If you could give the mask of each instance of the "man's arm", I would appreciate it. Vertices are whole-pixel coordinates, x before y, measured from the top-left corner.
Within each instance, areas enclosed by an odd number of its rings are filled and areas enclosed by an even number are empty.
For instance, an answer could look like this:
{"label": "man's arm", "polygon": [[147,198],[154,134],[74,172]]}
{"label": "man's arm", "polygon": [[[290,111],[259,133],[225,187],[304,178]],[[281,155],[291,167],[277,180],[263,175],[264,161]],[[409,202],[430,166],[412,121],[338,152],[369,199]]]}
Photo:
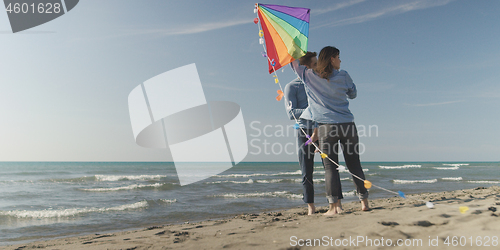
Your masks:
{"label": "man's arm", "polygon": [[297,108],[298,104],[297,95],[297,88],[291,84],[287,84],[285,87],[285,91],[284,95],[285,99],[285,105],[288,116],[290,120],[300,119],[299,118],[305,109],[301,109]]}
{"label": "man's arm", "polygon": [[297,61],[299,60],[295,60],[290,63],[290,64],[293,71],[301,78],[305,85],[306,82],[304,78],[305,76],[305,72],[307,68],[306,66],[302,65]]}

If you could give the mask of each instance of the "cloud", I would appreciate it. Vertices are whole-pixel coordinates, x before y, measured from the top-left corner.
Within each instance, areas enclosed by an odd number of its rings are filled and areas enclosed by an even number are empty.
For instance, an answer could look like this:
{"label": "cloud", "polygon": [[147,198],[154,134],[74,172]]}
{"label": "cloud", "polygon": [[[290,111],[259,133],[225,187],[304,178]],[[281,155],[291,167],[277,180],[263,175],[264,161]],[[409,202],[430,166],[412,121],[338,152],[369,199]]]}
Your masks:
{"label": "cloud", "polygon": [[401,14],[412,11],[429,8],[442,6],[447,4],[455,0],[415,0],[409,2],[401,3],[397,5],[387,7],[364,14],[331,22],[316,26],[313,28],[329,27],[340,26],[365,22],[377,19],[382,17]]}
{"label": "cloud", "polygon": [[244,18],[244,19],[224,21],[215,22],[199,23],[181,26],[180,27],[160,29],[149,29],[133,32],[137,35],[146,34],[154,34],[166,36],[177,35],[195,34],[210,31],[239,25],[252,23],[252,19]]}
{"label": "cloud", "polygon": [[436,103],[419,104],[404,104],[408,106],[419,107],[423,107],[432,106],[445,105],[450,104],[464,102],[461,100],[459,101],[452,101]]}
{"label": "cloud", "polygon": [[220,89],[226,90],[239,91],[263,91],[263,90],[255,88],[254,89],[248,88],[242,88],[231,86],[222,85],[218,84],[209,84],[205,83],[204,82],[203,87],[206,87]]}
{"label": "cloud", "polygon": [[334,6],[326,7],[327,8],[315,9],[311,10],[311,14],[314,15],[319,15],[334,11],[348,7],[360,3],[367,1],[365,0],[351,0],[344,2],[335,4]]}
{"label": "cloud", "polygon": [[[95,38],[92,38],[92,40],[99,40],[114,39],[133,36],[150,35],[164,36],[183,35],[195,34],[214,30],[221,29],[233,26],[252,23],[253,19],[246,18],[244,19],[233,20],[214,22],[196,23],[192,24],[179,26],[172,28],[161,28],[153,29],[155,28],[143,29],[144,28],[136,29],[126,29],[119,32]],[[77,39],[80,40],[89,40],[89,37]]]}

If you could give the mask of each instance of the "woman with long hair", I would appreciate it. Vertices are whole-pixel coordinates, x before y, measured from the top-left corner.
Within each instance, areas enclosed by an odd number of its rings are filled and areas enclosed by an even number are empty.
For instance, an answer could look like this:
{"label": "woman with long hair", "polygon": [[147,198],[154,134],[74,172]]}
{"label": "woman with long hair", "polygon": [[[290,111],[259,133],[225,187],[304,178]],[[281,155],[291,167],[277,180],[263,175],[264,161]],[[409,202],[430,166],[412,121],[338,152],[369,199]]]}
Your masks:
{"label": "woman with long hair", "polygon": [[[365,180],[365,177],[360,163],[359,152],[359,140],[356,127],[353,116],[348,107],[349,103],[348,99],[354,99],[357,94],[356,87],[348,73],[340,68],[341,59],[339,58],[340,52],[336,47],[327,46],[319,53],[317,65],[315,69],[309,69],[295,61],[291,64],[293,69],[305,84],[307,94],[309,102],[308,112],[303,112],[303,118],[312,120],[318,123],[317,134],[321,151],[338,164],[338,148],[341,147],[347,167],[351,173]],[[324,158],[326,192],[326,196],[329,203],[329,209],[324,215],[332,215],[342,212],[341,201],[343,197],[340,179],[336,164]],[[357,189],[357,193],[361,203],[363,212],[369,210],[368,199],[368,191],[364,186],[364,182],[352,176]]]}

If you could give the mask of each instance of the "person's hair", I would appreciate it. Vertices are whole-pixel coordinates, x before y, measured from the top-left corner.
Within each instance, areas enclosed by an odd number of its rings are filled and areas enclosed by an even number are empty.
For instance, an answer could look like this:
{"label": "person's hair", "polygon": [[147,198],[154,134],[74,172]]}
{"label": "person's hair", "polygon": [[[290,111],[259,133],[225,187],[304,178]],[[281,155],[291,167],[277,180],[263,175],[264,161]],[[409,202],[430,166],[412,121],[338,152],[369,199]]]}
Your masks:
{"label": "person's hair", "polygon": [[317,74],[322,78],[327,79],[330,77],[333,72],[333,66],[331,62],[331,58],[336,56],[340,54],[340,51],[336,47],[328,46],[322,49],[319,54],[316,68],[314,69]]}
{"label": "person's hair", "polygon": [[309,67],[311,63],[311,59],[314,57],[316,57],[317,53],[315,52],[310,52],[308,51],[305,55],[300,58],[299,57],[299,62],[301,65],[305,65]]}

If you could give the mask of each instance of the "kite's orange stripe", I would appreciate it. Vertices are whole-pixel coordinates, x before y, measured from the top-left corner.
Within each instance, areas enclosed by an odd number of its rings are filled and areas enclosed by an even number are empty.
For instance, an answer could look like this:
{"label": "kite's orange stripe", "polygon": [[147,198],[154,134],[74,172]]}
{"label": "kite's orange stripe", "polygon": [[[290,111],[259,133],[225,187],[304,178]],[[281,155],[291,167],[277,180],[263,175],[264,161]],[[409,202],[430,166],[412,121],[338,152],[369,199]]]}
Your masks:
{"label": "kite's orange stripe", "polygon": [[[262,13],[261,18],[262,16],[261,20],[268,29],[271,36],[273,42],[276,48],[277,53],[280,66],[280,67],[287,64],[294,60],[292,56],[288,53],[288,50],[286,46],[276,30],[275,29],[270,23],[266,16]],[[277,64],[275,67],[277,69],[279,68]]]}

